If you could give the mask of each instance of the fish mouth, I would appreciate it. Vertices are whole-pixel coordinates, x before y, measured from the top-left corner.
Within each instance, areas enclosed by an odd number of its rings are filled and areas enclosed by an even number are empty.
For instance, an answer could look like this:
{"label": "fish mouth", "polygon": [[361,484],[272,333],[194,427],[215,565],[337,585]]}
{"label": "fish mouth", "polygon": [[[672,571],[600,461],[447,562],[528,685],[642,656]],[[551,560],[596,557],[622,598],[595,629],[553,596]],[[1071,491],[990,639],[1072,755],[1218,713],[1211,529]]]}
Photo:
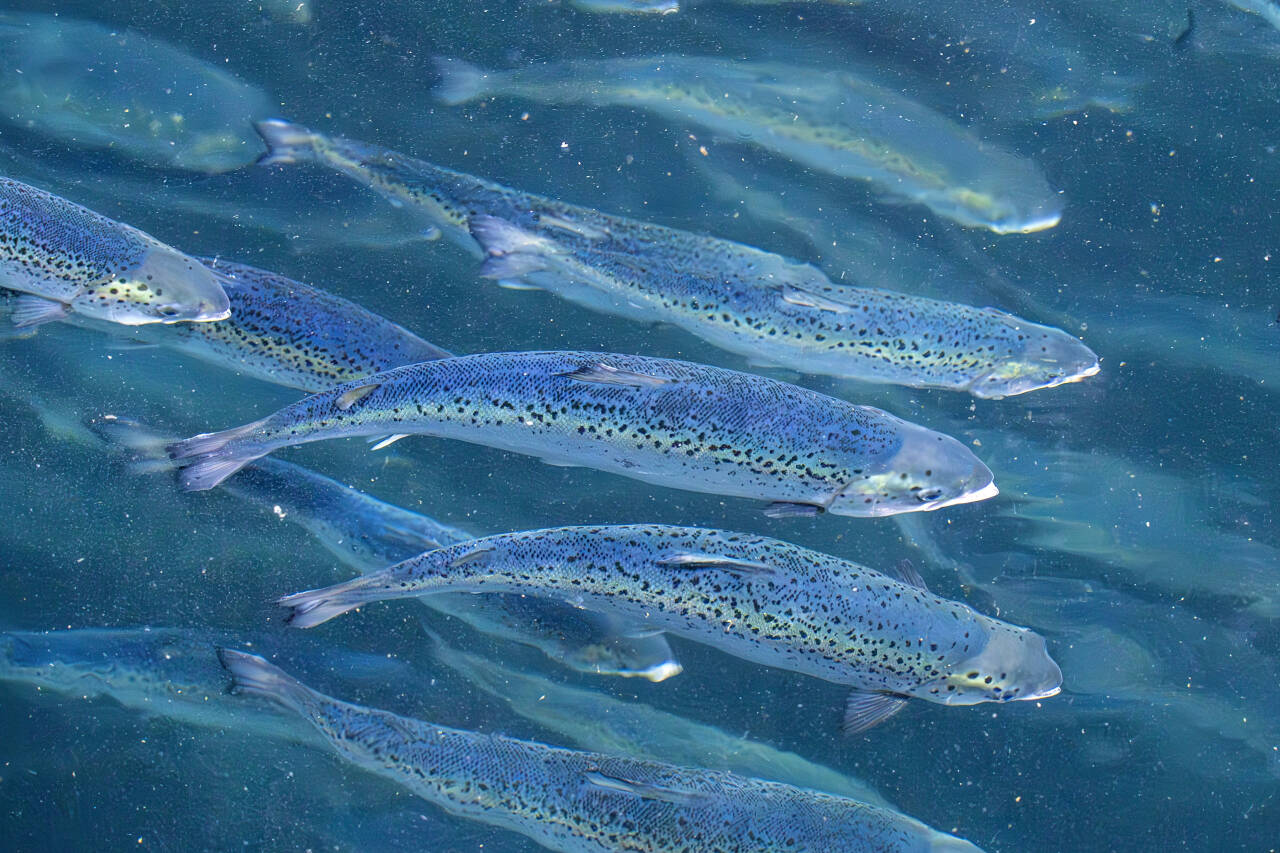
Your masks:
{"label": "fish mouth", "polygon": [[683,671],[682,665],[675,661],[666,661],[644,670],[626,673],[656,683],[660,682],[679,674]]}
{"label": "fish mouth", "polygon": [[930,511],[951,506],[981,501],[997,496],[1000,492],[993,480],[980,489],[953,497],[928,503],[921,508]]}
{"label": "fish mouth", "polygon": [[1059,695],[1062,690],[1061,684],[1055,686],[1038,692],[1026,694],[1017,698],[1024,700],[1036,700],[1050,698]]}
{"label": "fish mouth", "polygon": [[1051,229],[1057,226],[1061,222],[1062,212],[1046,213],[1038,218],[1031,219],[1018,223],[996,223],[988,225],[989,229],[995,233],[1004,235],[1009,234],[1028,234]]}

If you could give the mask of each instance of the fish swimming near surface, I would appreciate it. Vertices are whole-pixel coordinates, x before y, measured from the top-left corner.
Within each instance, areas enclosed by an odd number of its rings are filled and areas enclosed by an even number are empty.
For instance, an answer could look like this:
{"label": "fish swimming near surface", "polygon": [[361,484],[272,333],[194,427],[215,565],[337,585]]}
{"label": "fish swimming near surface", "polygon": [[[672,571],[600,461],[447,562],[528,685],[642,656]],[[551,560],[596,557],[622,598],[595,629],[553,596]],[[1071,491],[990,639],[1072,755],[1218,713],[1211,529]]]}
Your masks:
{"label": "fish swimming near surface", "polygon": [[584,307],[641,321],[670,323],[755,363],[866,381],[965,391],[982,398],[1000,398],[1077,381],[1099,372],[1098,357],[1079,340],[1059,329],[1030,322],[1001,311],[888,291],[833,283],[821,270],[750,246],[617,216],[518,191],[359,142],[325,136],[287,122],[272,119],[256,125],[271,149],[263,163],[318,162],[345,174],[400,203],[419,207],[449,239],[486,257],[480,273],[506,286],[550,290]]}
{"label": "fish swimming near surface", "polygon": [[959,224],[1005,234],[1041,231],[1058,225],[1063,206],[1036,163],[984,140],[939,113],[888,88],[845,70],[701,56],[660,55],[544,64],[506,71],[487,71],[455,59],[437,58],[436,70],[441,76],[436,96],[447,105],[496,96],[563,104],[582,104],[595,107],[630,106],[714,132],[727,139],[744,140],[815,171],[863,181],[887,196],[920,204]]}
{"label": "fish swimming near surface", "polygon": [[900,710],[911,697],[947,706],[1040,699],[1058,694],[1063,676],[1039,635],[929,593],[913,572],[903,582],[841,559],[767,537],[658,524],[554,528],[493,536],[436,550],[358,579],[281,598],[295,627],[312,627],[371,601],[455,592],[521,593],[564,600],[577,606],[614,613],[638,634],[669,631],[752,662],[807,674],[853,688],[844,722],[849,731],[866,729]]}
{"label": "fish swimming near surface", "polygon": [[196,260],[132,227],[100,215],[49,192],[6,178],[0,178],[0,287],[22,292],[12,314],[14,325],[25,329],[75,314],[93,319],[126,325],[222,320],[230,315],[230,304],[219,275]]}
{"label": "fish swimming near surface", "polygon": [[870,407],[859,406],[769,378],[680,361],[618,354],[552,351],[469,355],[402,367],[318,393],[251,424],[180,441],[167,450],[183,466],[182,481],[188,491],[213,488],[248,462],[286,446],[348,436],[384,436],[381,445],[409,433],[448,437],[540,457],[554,464],[591,467],[662,486],[770,501],[769,514],[879,516],[932,509],[989,498],[997,493],[990,470],[957,440]]}
{"label": "fish swimming near surface", "polygon": [[405,364],[447,357],[452,354],[426,341],[402,327],[346,299],[276,273],[222,259],[200,258],[200,262],[217,274],[230,303],[231,317],[216,322],[142,326],[126,329],[117,324],[95,321],[73,314],[65,318],[71,323],[109,333],[131,333],[138,342],[168,347],[209,363],[276,384],[315,393],[337,384]]}
{"label": "fish swimming near surface", "polygon": [[[67,16],[0,11],[0,55],[6,59],[0,70],[0,120],[20,133],[30,133],[66,144],[78,152],[88,149],[104,149],[153,166],[184,169],[202,173],[222,172],[248,164],[255,157],[251,122],[269,113],[273,100],[265,92],[227,72],[224,57],[214,65],[140,31]],[[215,13],[203,4],[202,14],[225,14],[231,10]],[[305,2],[294,0],[288,5],[305,6]]]}
{"label": "fish swimming near surface", "polygon": [[[477,538],[474,533],[389,503],[293,463],[268,456],[250,463],[220,488],[249,505],[260,506],[275,518],[301,527],[344,565],[363,573],[372,572],[430,550]],[[657,682],[679,673],[681,668],[664,636],[629,637],[612,617],[548,600],[515,595],[480,596],[457,594],[420,599],[432,610],[457,619],[483,634],[535,648],[557,663],[584,674],[642,678]],[[163,449],[168,441],[132,419],[105,414],[89,423],[94,435],[127,456],[132,471],[172,471]]]}
{"label": "fish swimming near surface", "polygon": [[870,785],[849,775],[742,735],[732,735],[720,728],[670,713],[637,701],[625,701],[602,692],[574,687],[530,672],[514,670],[484,656],[453,648],[430,629],[433,658],[463,676],[473,685],[507,704],[517,714],[568,739],[575,746],[592,751],[730,771],[745,776],[767,779],[847,797],[870,804],[889,807],[889,803]]}
{"label": "fish swimming near surface", "polygon": [[310,722],[345,761],[390,780],[452,814],[514,831],[556,851],[664,851],[696,849],[701,853],[876,851],[978,851],[971,843],[937,831],[903,814],[846,798],[724,772],[559,748],[533,742],[449,728],[345,702],[316,692],[259,656],[224,648],[219,654],[233,679],[233,692],[272,699]]}

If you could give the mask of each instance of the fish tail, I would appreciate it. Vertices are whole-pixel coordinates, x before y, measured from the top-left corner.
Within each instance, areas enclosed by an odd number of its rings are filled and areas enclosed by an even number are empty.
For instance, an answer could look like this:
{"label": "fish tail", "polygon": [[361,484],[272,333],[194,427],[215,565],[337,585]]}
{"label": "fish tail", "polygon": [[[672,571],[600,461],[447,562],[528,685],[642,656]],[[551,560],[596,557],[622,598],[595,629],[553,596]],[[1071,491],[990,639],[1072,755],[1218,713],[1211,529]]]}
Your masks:
{"label": "fish tail", "polygon": [[248,463],[262,456],[267,452],[255,446],[251,449],[237,448],[234,442],[263,426],[268,420],[264,419],[238,427],[214,433],[201,434],[169,445],[165,448],[169,457],[183,467],[180,477],[182,488],[187,491],[201,491],[214,488]]}
{"label": "fish tail", "polygon": [[291,610],[285,622],[295,628],[312,628],[378,597],[370,592],[372,588],[380,586],[384,572],[378,572],[324,588],[306,591],[282,597],[276,603]]}
{"label": "fish tail", "polygon": [[490,74],[477,66],[459,59],[443,57],[433,57],[432,62],[435,71],[441,79],[431,90],[437,100],[447,105],[455,105],[472,100],[484,94],[488,87],[487,82]]}
{"label": "fish tail", "polygon": [[130,472],[139,474],[172,471],[174,467],[167,455],[166,447],[173,442],[173,438],[160,435],[142,423],[129,417],[112,414],[106,414],[92,418],[85,423],[88,429],[106,444],[109,449],[125,456]]}
{"label": "fish tail", "polygon": [[317,693],[260,656],[230,649],[218,648],[217,652],[220,662],[232,677],[230,692],[237,694],[264,697],[304,716],[311,716],[316,703]]}
{"label": "fish tail", "polygon": [[255,123],[254,127],[267,145],[268,149],[256,162],[260,165],[290,164],[318,159],[315,147],[316,134],[304,126],[281,119],[266,119]]}

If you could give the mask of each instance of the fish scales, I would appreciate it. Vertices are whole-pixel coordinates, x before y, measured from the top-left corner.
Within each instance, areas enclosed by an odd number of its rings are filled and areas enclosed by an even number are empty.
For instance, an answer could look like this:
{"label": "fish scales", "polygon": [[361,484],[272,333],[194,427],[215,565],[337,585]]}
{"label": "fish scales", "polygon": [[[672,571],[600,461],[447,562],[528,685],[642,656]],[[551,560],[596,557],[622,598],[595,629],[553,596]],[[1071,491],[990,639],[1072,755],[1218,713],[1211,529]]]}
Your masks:
{"label": "fish scales", "polygon": [[358,580],[281,599],[293,612],[293,624],[307,628],[369,601],[450,592],[507,592],[561,598],[579,606],[611,612],[642,629],[676,633],[753,662],[799,672],[867,692],[917,698],[945,705],[1044,697],[1056,693],[1062,676],[1037,635],[848,561],[762,536],[662,525],[621,525],[559,528],[498,535],[429,552]]}
{"label": "fish scales", "polygon": [[976,850],[968,842],[940,833],[904,815],[842,797],[722,772],[566,749],[499,736],[449,728],[345,702],[315,692],[258,657],[224,650],[223,662],[233,674],[236,692],[270,696],[308,719],[346,760],[395,782],[453,814],[510,829],[557,851],[698,851],[702,853],[745,853],[749,851],[819,851]]}
{"label": "fish scales", "polygon": [[1076,381],[1098,372],[1098,356],[1070,334],[1000,311],[876,289],[834,284],[819,268],[738,243],[609,214],[516,190],[371,145],[322,135],[280,121],[258,124],[272,150],[266,162],[319,161],[397,201],[423,208],[453,240],[474,252],[478,244],[489,257],[480,273],[490,278],[546,289],[592,309],[643,321],[663,320],[752,361],[813,373],[878,382],[966,391],[980,397],[1003,397]]}
{"label": "fish scales", "polygon": [[188,461],[183,483],[191,490],[211,488],[248,461],[284,446],[337,437],[412,433],[455,438],[540,457],[557,463],[592,467],[660,485],[778,502],[849,515],[878,515],[936,508],[956,502],[985,498],[995,493],[989,470],[957,441],[882,412],[767,378],[687,362],[630,355],[555,351],[472,355],[402,367],[311,396],[251,425],[193,438],[170,446],[171,457]]}

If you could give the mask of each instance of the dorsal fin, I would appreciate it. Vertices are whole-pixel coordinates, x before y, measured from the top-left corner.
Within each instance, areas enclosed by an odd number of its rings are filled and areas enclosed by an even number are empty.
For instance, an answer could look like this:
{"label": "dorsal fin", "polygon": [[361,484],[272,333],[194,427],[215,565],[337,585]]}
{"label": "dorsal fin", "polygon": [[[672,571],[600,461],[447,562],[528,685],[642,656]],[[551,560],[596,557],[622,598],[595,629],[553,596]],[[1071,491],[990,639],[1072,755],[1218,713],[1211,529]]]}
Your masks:
{"label": "dorsal fin", "polygon": [[454,568],[477,561],[492,553],[493,549],[487,546],[478,546],[461,554],[450,561],[449,566]]}
{"label": "dorsal fin", "polygon": [[687,790],[641,782],[617,776],[607,774],[597,769],[584,771],[584,777],[588,783],[598,788],[626,793],[644,799],[672,803],[678,805],[690,805],[705,797],[703,792]]}
{"label": "dorsal fin", "polygon": [[658,565],[689,569],[713,569],[740,574],[769,574],[776,570],[768,564],[723,555],[700,553],[680,553],[658,560]]}
{"label": "dorsal fin", "polygon": [[341,394],[335,402],[335,406],[341,411],[347,411],[378,388],[382,383],[369,383],[352,388]]}
{"label": "dorsal fin", "polygon": [[781,299],[788,304],[836,313],[848,313],[853,306],[843,302],[793,286],[788,286],[783,289]]}
{"label": "dorsal fin", "polygon": [[634,387],[638,388],[657,387],[674,382],[672,379],[617,368],[602,362],[585,366],[575,370],[562,373],[557,375],[578,381],[601,384]]}
{"label": "dorsal fin", "polygon": [[925,591],[929,591],[925,581],[915,567],[911,560],[904,558],[896,566],[895,574],[903,583],[913,586]]}

